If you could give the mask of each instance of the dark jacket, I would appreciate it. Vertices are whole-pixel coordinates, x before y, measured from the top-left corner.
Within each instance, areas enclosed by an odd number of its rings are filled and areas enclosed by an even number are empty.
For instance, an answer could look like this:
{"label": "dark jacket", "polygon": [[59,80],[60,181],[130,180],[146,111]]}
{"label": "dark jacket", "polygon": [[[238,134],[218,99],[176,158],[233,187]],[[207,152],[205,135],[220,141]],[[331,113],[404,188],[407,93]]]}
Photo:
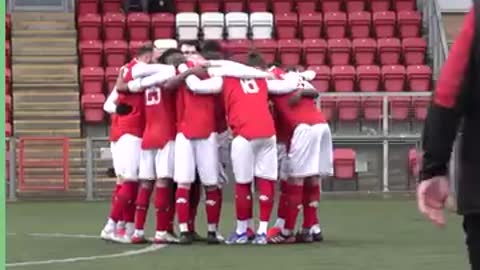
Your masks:
{"label": "dark jacket", "polygon": [[448,165],[452,151],[452,147],[459,129],[460,123],[462,123],[462,135],[459,160],[458,199],[458,209],[460,214],[480,213],[480,71],[480,0],[475,0],[473,9],[467,14],[461,30],[451,49],[446,62],[441,71],[433,97],[432,104],[429,110],[423,133],[423,146],[424,154],[422,167],[419,180],[425,180],[435,176],[448,175]]}

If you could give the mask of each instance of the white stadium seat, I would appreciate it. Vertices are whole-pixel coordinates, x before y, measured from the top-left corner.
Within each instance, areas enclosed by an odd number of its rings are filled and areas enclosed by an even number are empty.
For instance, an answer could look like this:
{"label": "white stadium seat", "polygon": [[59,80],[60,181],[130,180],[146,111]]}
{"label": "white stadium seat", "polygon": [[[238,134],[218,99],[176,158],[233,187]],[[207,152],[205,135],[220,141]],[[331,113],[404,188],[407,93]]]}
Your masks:
{"label": "white stadium seat", "polygon": [[197,13],[189,12],[185,12],[181,13],[176,14],[176,25],[178,37],[179,40],[196,40],[198,39],[198,35],[200,23],[200,19],[198,14]]}
{"label": "white stadium seat", "polygon": [[239,12],[231,12],[226,14],[225,19],[226,17],[226,24],[228,36],[228,39],[246,39],[247,37],[249,22],[248,14],[247,13]]}
{"label": "white stadium seat", "polygon": [[272,37],[273,25],[274,17],[273,19],[273,14],[268,12],[255,12],[250,14],[250,26],[252,30],[252,38],[255,39],[271,39]]}
{"label": "white stadium seat", "polygon": [[159,54],[163,53],[164,51],[170,48],[177,48],[178,44],[176,40],[174,39],[158,39],[154,41],[154,45],[155,49],[159,52]]}
{"label": "white stadium seat", "polygon": [[224,23],[224,15],[223,13],[213,12],[206,12],[201,14],[201,25],[204,35],[204,39],[208,40],[209,39],[217,40],[219,39],[223,39]]}

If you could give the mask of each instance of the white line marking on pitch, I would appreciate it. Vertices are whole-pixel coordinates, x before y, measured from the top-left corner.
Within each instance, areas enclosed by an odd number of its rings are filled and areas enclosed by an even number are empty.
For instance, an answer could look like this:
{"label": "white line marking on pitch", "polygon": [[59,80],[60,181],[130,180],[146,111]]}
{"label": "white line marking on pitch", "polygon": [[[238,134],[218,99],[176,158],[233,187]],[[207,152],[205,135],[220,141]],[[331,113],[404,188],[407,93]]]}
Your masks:
{"label": "white line marking on pitch", "polygon": [[[89,256],[81,257],[77,257],[62,259],[55,259],[39,261],[31,261],[21,262],[7,263],[6,266],[9,267],[16,267],[38,265],[56,264],[77,262],[86,261],[90,261],[104,259],[108,259],[131,256],[140,255],[153,252],[161,249],[166,247],[168,245],[153,245],[137,250],[130,250],[118,253],[105,255]],[[91,235],[77,234],[65,234],[57,233],[53,234],[43,233],[29,233],[28,236],[47,237],[80,238],[91,239],[98,239],[98,236]],[[8,235],[16,235],[14,232]]]}

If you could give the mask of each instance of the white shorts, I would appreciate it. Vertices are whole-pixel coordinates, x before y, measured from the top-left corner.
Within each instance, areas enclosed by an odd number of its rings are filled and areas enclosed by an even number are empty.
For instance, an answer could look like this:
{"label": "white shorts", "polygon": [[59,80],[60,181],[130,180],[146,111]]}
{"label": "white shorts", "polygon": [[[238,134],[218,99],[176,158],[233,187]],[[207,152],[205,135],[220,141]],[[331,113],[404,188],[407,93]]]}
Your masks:
{"label": "white shorts", "polygon": [[300,124],[295,130],[291,142],[290,149],[288,155],[288,170],[289,176],[294,177],[324,176],[329,176],[333,175],[333,153],[332,138],[329,126],[328,124],[317,124],[312,126],[304,124]]}
{"label": "white shorts", "polygon": [[174,155],[175,145],[174,141],[169,141],[162,149],[142,150],[140,159],[139,178],[143,180],[153,180],[165,178],[173,178],[174,172]]}
{"label": "white shorts", "polygon": [[112,159],[113,166],[115,174],[118,175],[120,171],[119,159],[117,155],[115,154],[116,144],[118,143],[114,142],[110,142],[110,148]]}
{"label": "white shorts", "polygon": [[278,165],[278,175],[280,180],[288,180],[288,162],[287,149],[286,145],[282,143],[278,143],[277,145]]}
{"label": "white shorts", "polygon": [[238,136],[233,139],[232,143],[231,160],[232,158],[233,171],[237,182],[242,184],[251,183],[255,176],[274,181],[277,180],[278,174],[278,166],[276,140],[276,136],[272,136],[271,138],[248,140],[241,136]]}
{"label": "white shorts", "polygon": [[130,134],[126,134],[122,135],[116,143],[114,149],[114,159],[117,164],[118,169],[117,173],[122,179],[133,180],[138,180],[138,176],[140,163],[141,147],[142,139]]}
{"label": "white shorts", "polygon": [[206,139],[195,139],[191,140],[186,138],[182,133],[176,135],[175,148],[175,159],[174,180],[180,184],[187,184],[195,182],[196,169],[197,170],[202,184],[209,186],[218,184],[219,166],[218,155],[217,134],[213,133]]}
{"label": "white shorts", "polygon": [[219,182],[222,184],[228,183],[227,169],[229,164],[230,164],[230,146],[231,142],[230,137],[230,133],[227,129],[227,131],[221,133],[217,135],[218,150],[219,170]]}

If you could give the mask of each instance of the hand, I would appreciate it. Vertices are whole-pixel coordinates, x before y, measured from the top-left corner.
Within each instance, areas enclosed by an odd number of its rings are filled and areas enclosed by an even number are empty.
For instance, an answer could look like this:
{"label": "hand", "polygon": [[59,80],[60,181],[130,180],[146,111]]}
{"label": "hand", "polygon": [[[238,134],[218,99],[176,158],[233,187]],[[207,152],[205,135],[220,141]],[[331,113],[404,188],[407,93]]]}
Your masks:
{"label": "hand", "polygon": [[290,97],[288,101],[290,106],[292,107],[297,105],[300,101],[302,96],[300,91],[296,91],[298,92],[296,93]]}
{"label": "hand", "polygon": [[437,226],[444,226],[446,223],[445,215],[444,211],[446,206],[447,201],[450,192],[449,183],[445,176],[439,176],[421,182],[417,188],[417,199],[418,207],[420,212]]}
{"label": "hand", "polygon": [[204,66],[198,65],[197,65],[192,68],[190,68],[189,72],[192,74],[198,76],[196,77],[201,77],[207,75],[207,70]]}
{"label": "hand", "polygon": [[132,112],[133,109],[132,106],[129,105],[124,103],[119,103],[116,107],[116,113],[119,115],[126,115]]}
{"label": "hand", "polygon": [[128,84],[122,81],[117,81],[116,85],[115,86],[117,90],[117,91],[122,92],[128,92]]}

